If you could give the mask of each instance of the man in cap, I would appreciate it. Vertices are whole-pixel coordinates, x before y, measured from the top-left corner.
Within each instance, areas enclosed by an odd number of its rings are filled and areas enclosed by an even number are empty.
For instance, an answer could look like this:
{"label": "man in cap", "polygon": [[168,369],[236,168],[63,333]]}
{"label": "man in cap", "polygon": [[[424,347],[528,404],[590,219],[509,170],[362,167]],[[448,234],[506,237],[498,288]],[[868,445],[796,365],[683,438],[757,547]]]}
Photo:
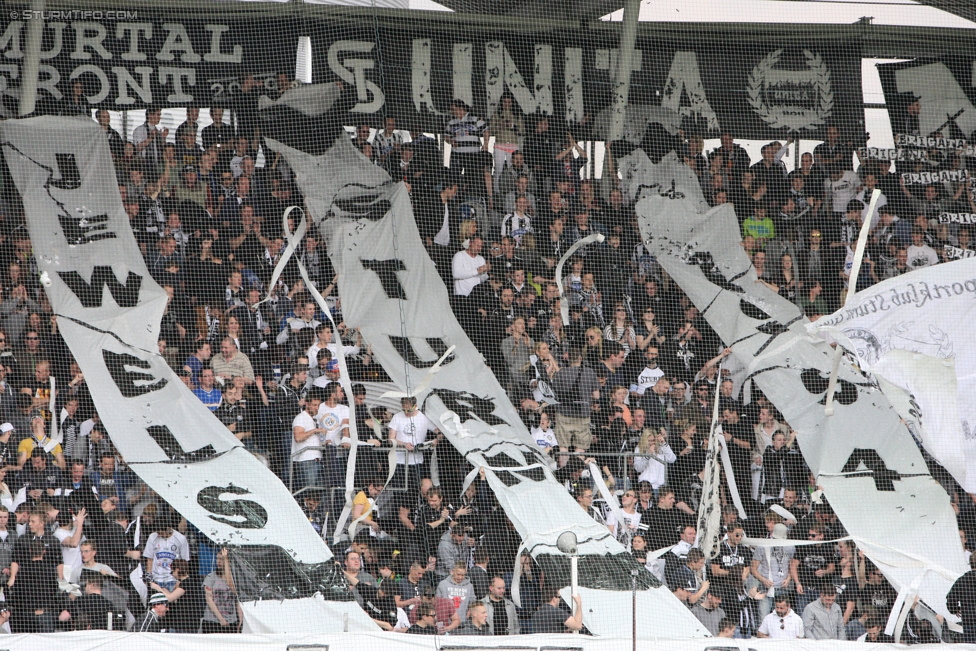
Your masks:
{"label": "man in cap", "polygon": [[19,469],[17,457],[16,443],[12,442],[13,434],[15,427],[11,422],[6,422],[0,425],[0,467],[9,472],[14,472]]}
{"label": "man in cap", "polygon": [[149,609],[136,630],[139,632],[166,632],[162,621],[168,611],[169,602],[164,594],[160,593],[155,593],[149,597]]}

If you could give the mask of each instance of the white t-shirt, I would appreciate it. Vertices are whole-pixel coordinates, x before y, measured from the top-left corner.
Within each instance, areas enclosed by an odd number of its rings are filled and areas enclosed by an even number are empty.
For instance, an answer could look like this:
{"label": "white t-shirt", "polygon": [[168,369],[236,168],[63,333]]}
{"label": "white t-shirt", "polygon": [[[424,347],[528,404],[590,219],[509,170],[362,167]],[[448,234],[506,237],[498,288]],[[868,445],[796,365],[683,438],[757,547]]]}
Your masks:
{"label": "white t-shirt", "polygon": [[934,265],[939,263],[938,255],[933,248],[924,243],[921,247],[912,245],[907,248],[907,266],[911,269],[916,269]]}
{"label": "white t-shirt", "polygon": [[[320,444],[320,439],[318,435],[314,435],[309,437],[303,441],[297,441],[292,435],[292,456],[304,450],[300,455],[292,457],[294,461],[309,461],[322,458],[321,451],[316,449],[310,450],[306,450],[306,448],[318,447]],[[312,416],[307,411],[303,410],[293,419],[292,428],[298,426],[302,427],[306,431],[319,428]]]}
{"label": "white t-shirt", "polygon": [[153,580],[157,582],[172,580],[172,562],[177,559],[190,560],[188,541],[184,535],[174,530],[169,538],[160,538],[158,533],[154,532],[149,536],[143,552],[143,557],[153,559],[152,574]]}
{"label": "white t-shirt", "polygon": [[[318,365],[317,358],[318,353],[322,348],[316,342],[308,349],[307,354],[310,369],[314,369]],[[361,352],[361,348],[357,346],[343,346],[343,352],[345,357],[352,355],[357,355]],[[337,359],[338,353],[338,346],[334,343],[329,343],[326,347],[333,355],[332,359]]]}
{"label": "white t-shirt", "polygon": [[320,435],[322,446],[327,442],[337,446],[340,445],[342,438],[349,438],[348,428],[349,408],[345,405],[339,404],[334,407],[329,407],[323,402],[320,406],[316,418],[320,427],[327,430],[326,434]]}
{"label": "white t-shirt", "polygon": [[553,431],[552,428],[543,430],[538,427],[531,428],[530,434],[539,448],[543,450],[547,448],[554,448],[558,446],[558,443]]}
{"label": "white t-shirt", "polygon": [[853,172],[848,170],[843,172],[842,177],[836,181],[833,181],[829,178],[825,179],[825,186],[831,202],[832,211],[838,213],[845,213],[849,202],[856,197],[857,188],[860,184],[860,178]]}
{"label": "white t-shirt", "polygon": [[[771,638],[776,639],[795,639],[804,637],[803,623],[802,618],[791,609],[786,617],[781,617],[774,611],[768,614],[763,620],[758,631]],[[781,625],[780,619],[784,620]]]}
{"label": "white t-shirt", "polygon": [[[641,513],[636,511],[631,515],[621,510],[628,529],[632,534],[638,532],[637,528],[641,521]],[[614,532],[618,539],[623,537],[624,529],[618,526],[615,513],[611,510],[608,514],[606,520],[607,525],[615,527]]]}
{"label": "white t-shirt", "polygon": [[636,384],[631,385],[629,391],[635,392],[639,395],[643,395],[647,389],[654,386],[660,378],[664,376],[664,371],[659,367],[653,369],[645,367],[638,377]]}
{"label": "white t-shirt", "polygon": [[[426,441],[428,432],[434,431],[435,427],[423,413],[418,411],[414,416],[409,417],[403,412],[397,413],[390,421],[389,428],[396,432],[396,439],[398,443],[410,443],[418,446]],[[423,463],[423,455],[421,451],[413,451],[409,452],[404,448],[397,446],[397,464],[417,465]]]}
{"label": "white t-shirt", "polygon": [[485,258],[480,255],[472,257],[466,250],[456,252],[452,260],[452,272],[454,280],[454,291],[456,295],[468,296],[475,287],[489,278],[487,273],[478,273],[478,268],[486,264]]}
{"label": "white t-shirt", "polygon": [[[80,546],[82,541],[87,540],[83,534],[78,545],[74,548],[65,546],[62,544],[61,549],[63,560],[63,564],[67,567],[79,567],[83,564],[80,552]],[[75,528],[67,529],[59,527],[55,530],[53,535],[62,543],[72,536]]]}

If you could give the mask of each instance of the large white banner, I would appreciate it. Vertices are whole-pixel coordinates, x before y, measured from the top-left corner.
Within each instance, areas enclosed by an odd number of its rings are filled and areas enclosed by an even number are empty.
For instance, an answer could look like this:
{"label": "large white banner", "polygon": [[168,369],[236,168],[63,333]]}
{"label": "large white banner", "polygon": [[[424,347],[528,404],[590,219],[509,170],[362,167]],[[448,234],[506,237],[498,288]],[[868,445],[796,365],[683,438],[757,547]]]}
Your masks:
{"label": "large white banner", "polygon": [[[445,287],[419,238],[407,189],[402,183],[392,184],[386,174],[367,160],[342,136],[323,156],[312,156],[272,140],[271,147],[282,153],[295,173],[306,200],[307,209],[327,242],[329,255],[338,274],[343,318],[347,325],[359,328],[376,358],[402,393],[419,391],[418,400],[424,412],[473,466],[486,469],[486,479],[532,555],[557,554],[556,538],[568,529],[577,533],[580,555],[631,559],[606,528],[589,517],[555,478],[508,398],[479,353],[453,316]],[[687,609],[672,609],[672,616],[655,620],[659,636],[698,637],[707,632]],[[587,604],[583,621],[595,634],[613,634],[620,616],[596,599]],[[666,587],[647,589],[641,601],[665,604],[677,601]],[[434,375],[428,371],[451,347],[455,347]],[[621,578],[629,590],[630,575]]]}
{"label": "large white banner", "polygon": [[[639,634],[635,648],[629,634],[629,621],[612,637],[593,637],[585,635],[549,634],[480,637],[395,634],[387,632],[277,635],[261,634],[208,636],[204,635],[156,633],[124,633],[105,631],[76,631],[68,633],[4,635],[4,648],[13,651],[45,651],[62,646],[73,651],[110,651],[136,649],[140,651],[212,651],[215,644],[241,651],[282,651],[286,649],[302,649],[306,651],[359,651],[376,648],[386,651],[438,651],[443,648],[488,651],[492,649],[511,651],[617,651],[634,648],[640,651],[797,651],[904,651],[905,645],[844,642],[829,640],[797,639],[782,640],[768,639],[717,640],[712,638],[696,640],[660,638],[652,634],[644,638]],[[934,645],[912,646],[913,651],[940,651],[946,647]],[[643,611],[638,611],[638,632],[648,619]],[[621,614],[629,619],[630,603],[621,603]]]}
{"label": "large white banner", "polygon": [[[166,293],[150,277],[122,206],[108,144],[101,129],[88,118],[41,117],[0,122],[3,154],[22,199],[35,254],[61,333],[85,375],[95,406],[115,447],[132,469],[158,494],[217,544],[278,546],[299,563],[321,563],[333,556],[279,479],[251,455],[175,375],[157,351],[160,319],[167,302]],[[376,628],[357,607],[353,612],[353,626],[361,631]]]}
{"label": "large white banner", "polygon": [[794,427],[803,456],[848,532],[897,589],[921,595],[931,608],[955,621],[945,608],[945,596],[953,581],[968,569],[957,535],[955,516],[945,492],[929,474],[921,454],[908,431],[878,387],[848,362],[841,364],[833,418],[824,416],[824,404],[833,353],[825,342],[813,340],[806,332],[804,319],[798,308],[760,283],[740,243],[739,227],[733,207],[727,204],[702,212],[700,187],[696,178],[671,154],[661,162],[673,171],[674,184],[663,182],[638,194],[637,212],[644,240],[667,272],[695,304],[754,381]]}
{"label": "large white banner", "polygon": [[976,493],[976,382],[976,342],[972,327],[976,317],[976,259],[969,258],[919,270],[881,282],[856,295],[838,312],[820,319],[808,327],[812,331],[823,331],[856,355],[862,368],[876,376],[902,417],[908,421],[928,452],[946,468],[968,493]]}

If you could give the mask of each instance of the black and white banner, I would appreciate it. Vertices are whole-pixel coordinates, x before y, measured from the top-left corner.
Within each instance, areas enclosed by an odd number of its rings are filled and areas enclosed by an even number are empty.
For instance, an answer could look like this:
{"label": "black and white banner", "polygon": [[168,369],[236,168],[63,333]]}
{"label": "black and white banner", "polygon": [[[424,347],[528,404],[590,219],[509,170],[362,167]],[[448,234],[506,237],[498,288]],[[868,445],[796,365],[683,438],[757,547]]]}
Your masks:
{"label": "black and white banner", "polygon": [[891,161],[910,161],[912,162],[928,160],[927,152],[921,149],[864,147],[857,151],[861,159],[869,159]]}
{"label": "black and white banner", "polygon": [[877,65],[893,134],[899,134],[895,146],[943,149],[958,149],[966,146],[972,138],[976,123],[976,58],[959,56],[936,59],[919,59],[903,62]]}
{"label": "black and white banner", "polygon": [[[310,214],[327,243],[329,255],[338,274],[343,319],[349,327],[358,327],[376,358],[401,392],[416,395],[424,413],[475,468],[483,468],[490,487],[532,555],[559,555],[555,538],[569,529],[577,534],[580,556],[630,558],[604,525],[595,522],[553,477],[547,460],[539,451],[506,394],[452,314],[446,289],[420,240],[406,186],[390,182],[388,175],[365,159],[343,136],[323,156],[313,156],[272,140],[269,146],[283,154],[296,175]],[[639,590],[640,605],[661,614],[640,634],[698,638],[705,633],[700,624],[665,587]],[[619,614],[594,600],[585,607],[584,624],[595,634],[608,635],[619,628]],[[429,369],[453,347],[435,374]],[[629,590],[630,576],[623,577]]]}
{"label": "black and white banner", "polygon": [[954,213],[944,212],[939,214],[938,219],[939,223],[948,223],[971,224],[976,223],[976,213]]}
{"label": "black and white banner", "polygon": [[943,245],[943,249],[947,257],[948,258],[953,260],[976,257],[976,251],[948,245]]}
{"label": "black and white banner", "polygon": [[965,259],[916,271],[884,281],[854,296],[845,308],[810,325],[811,331],[824,330],[855,354],[864,368],[902,390],[908,409],[903,414],[928,452],[946,468],[967,492],[976,492],[976,406],[972,398],[976,389],[976,349],[970,327],[976,317],[976,260],[971,257],[974,252],[957,249]]}
{"label": "black and white banner", "polygon": [[[636,210],[647,248],[657,253],[660,264],[701,311],[733,355],[795,430],[803,456],[847,531],[896,588],[917,593],[934,609],[955,621],[945,608],[945,595],[954,580],[969,569],[956,538],[956,520],[945,491],[931,477],[915,442],[895,411],[876,386],[848,362],[841,363],[833,417],[824,415],[824,405],[833,354],[826,342],[811,340],[805,329],[805,319],[797,307],[762,285],[741,247],[738,220],[730,203],[702,212],[699,182],[672,153],[661,162],[672,170],[673,186],[670,191],[646,191]],[[639,149],[631,156],[646,157]]]}
{"label": "black and white banner", "polygon": [[[539,113],[555,116],[557,122],[581,122],[586,115],[595,116],[611,104],[619,47],[616,30],[557,30],[537,32],[493,26],[491,30],[459,29],[459,23],[445,23],[442,28],[407,17],[391,27],[385,24],[356,27],[313,18],[314,82],[342,80],[356,88],[359,97],[349,120],[379,125],[384,116],[393,115],[403,122],[440,130],[450,117],[449,104],[454,99],[464,100],[480,116],[492,116],[503,94],[509,92],[524,115]],[[694,38],[665,41],[638,35],[629,102],[631,108],[658,107],[677,113],[687,128],[714,135],[725,129],[741,138],[784,138],[789,131],[803,131],[803,137],[820,137],[828,123],[863,125],[860,90],[860,52],[851,42],[813,43]]]}
{"label": "black and white banner", "polygon": [[946,170],[926,172],[910,172],[901,174],[901,179],[907,185],[927,185],[941,183],[966,182],[970,180],[970,176],[967,170],[963,169],[956,170]]}
{"label": "black and white banner", "polygon": [[15,107],[21,81],[28,27],[40,19],[44,24],[38,87],[39,111],[51,112],[70,95],[75,81],[82,81],[86,101],[94,108],[117,110],[195,103],[205,106],[227,104],[239,93],[243,74],[250,72],[270,91],[276,90],[278,72],[293,78],[299,33],[296,19],[264,15],[250,19],[166,14],[139,8],[92,12],[44,12],[40,17],[26,5],[19,10],[16,5],[5,8],[0,23],[0,94],[4,105]]}
{"label": "black and white banner", "polygon": [[[150,277],[123,208],[106,139],[100,128],[89,118],[42,117],[0,122],[3,156],[23,201],[34,251],[59,329],[89,383],[94,404],[116,449],[141,479],[214,542],[246,551],[247,546],[279,546],[294,562],[310,564],[329,561],[333,556],[282,483],[235,438],[182,382],[157,352],[160,321],[168,296]],[[350,628],[376,630],[360,608],[350,609]],[[308,599],[298,599],[314,607],[305,614],[323,611]],[[267,627],[285,633],[288,623]]]}

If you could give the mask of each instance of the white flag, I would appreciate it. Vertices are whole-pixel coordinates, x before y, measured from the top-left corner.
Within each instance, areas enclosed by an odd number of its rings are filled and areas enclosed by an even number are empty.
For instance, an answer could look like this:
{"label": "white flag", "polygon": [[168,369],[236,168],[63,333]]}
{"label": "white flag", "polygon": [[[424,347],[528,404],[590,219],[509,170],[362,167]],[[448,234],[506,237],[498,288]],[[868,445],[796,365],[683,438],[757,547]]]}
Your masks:
{"label": "white flag", "polygon": [[976,403],[972,399],[976,386],[976,340],[972,335],[972,325],[976,316],[976,259],[968,258],[922,269],[887,280],[855,295],[849,305],[809,326],[810,331],[826,336],[856,354],[862,369],[872,372],[896,409],[928,452],[945,467],[967,492],[976,492]]}

